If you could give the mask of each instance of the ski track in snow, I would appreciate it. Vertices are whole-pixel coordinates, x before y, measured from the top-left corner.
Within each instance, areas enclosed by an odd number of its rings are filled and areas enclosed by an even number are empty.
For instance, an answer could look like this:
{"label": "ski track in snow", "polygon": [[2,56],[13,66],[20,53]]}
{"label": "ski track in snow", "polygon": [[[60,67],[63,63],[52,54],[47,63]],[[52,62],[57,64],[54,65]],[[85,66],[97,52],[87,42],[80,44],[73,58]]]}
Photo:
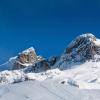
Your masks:
{"label": "ski track in snow", "polygon": [[[57,89],[59,95],[61,95],[63,97],[65,96],[62,94],[62,92],[65,92],[66,93],[66,97],[65,100],[68,99],[70,97],[72,98],[72,100],[75,100],[75,97],[71,94],[72,93],[64,89],[61,86],[59,86],[60,84],[58,80],[51,82],[50,84],[53,89],[54,90],[56,91]],[[60,91],[63,91],[60,93]],[[58,84],[59,84],[59,85]],[[60,93],[60,94],[59,93]]]}
{"label": "ski track in snow", "polygon": [[40,86],[47,90],[50,94],[52,94],[58,98],[62,100],[67,100],[65,98],[60,96],[54,92],[52,91],[48,88],[42,84],[40,84]]}

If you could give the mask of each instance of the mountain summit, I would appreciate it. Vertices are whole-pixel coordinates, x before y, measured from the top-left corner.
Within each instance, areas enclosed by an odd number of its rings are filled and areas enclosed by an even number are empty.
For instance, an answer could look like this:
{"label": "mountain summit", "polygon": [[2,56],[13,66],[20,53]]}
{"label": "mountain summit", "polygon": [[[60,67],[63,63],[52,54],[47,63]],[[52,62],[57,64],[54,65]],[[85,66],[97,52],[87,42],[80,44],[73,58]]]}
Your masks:
{"label": "mountain summit", "polygon": [[26,66],[31,66],[36,63],[44,59],[40,56],[37,56],[37,55],[34,48],[32,47],[30,48],[29,48],[18,54],[18,56],[16,58],[15,62],[13,66],[13,69],[18,69],[28,67]]}
{"label": "mountain summit", "polygon": [[100,61],[100,40],[96,38],[93,34],[89,33],[85,34],[83,34],[75,38],[75,40],[74,40],[68,45],[63,54],[60,58],[59,63],[58,61],[56,65],[60,67],[63,67],[68,65],[66,64],[78,63],[87,61],[91,60]]}
{"label": "mountain summit", "polygon": [[100,55],[100,51],[97,49],[100,49],[100,40],[96,38],[93,34],[87,33],[88,34],[84,34],[79,36],[73,41],[69,44],[64,53],[66,56],[66,54],[69,55],[69,56],[77,61],[81,61],[86,60],[93,59],[95,54],[96,54]]}
{"label": "mountain summit", "polygon": [[45,59],[44,58],[40,56],[37,56],[37,55],[34,48],[32,47],[29,48],[23,51],[16,56],[9,59],[10,60],[5,63],[1,65],[0,66],[1,70],[6,70],[4,69],[11,70],[21,69],[32,66],[36,63],[41,61]]}

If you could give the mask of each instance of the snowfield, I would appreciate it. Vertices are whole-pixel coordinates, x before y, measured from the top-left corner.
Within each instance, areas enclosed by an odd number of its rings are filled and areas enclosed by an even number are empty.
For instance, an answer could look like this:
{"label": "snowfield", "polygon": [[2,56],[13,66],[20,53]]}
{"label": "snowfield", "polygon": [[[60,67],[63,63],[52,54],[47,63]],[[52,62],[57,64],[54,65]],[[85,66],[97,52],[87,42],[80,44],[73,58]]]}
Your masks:
{"label": "snowfield", "polygon": [[77,88],[72,86],[68,86],[61,84],[56,80],[55,81],[53,80],[47,80],[45,81],[41,81],[43,82],[37,81],[31,81],[23,82],[19,83],[0,86],[0,100],[100,100],[100,90],[81,90]]}
{"label": "snowfield", "polygon": [[65,70],[60,70],[56,68],[57,69],[48,70],[44,72],[36,73],[31,72],[27,73],[26,73],[22,70],[5,71],[0,72],[0,84],[19,83],[20,82],[31,80],[42,81],[54,79],[53,80],[57,79],[59,83],[62,82],[64,86],[65,85],[69,85],[74,86],[80,89],[100,89],[100,62],[96,62],[90,61],[80,65],[76,65],[69,69]]}

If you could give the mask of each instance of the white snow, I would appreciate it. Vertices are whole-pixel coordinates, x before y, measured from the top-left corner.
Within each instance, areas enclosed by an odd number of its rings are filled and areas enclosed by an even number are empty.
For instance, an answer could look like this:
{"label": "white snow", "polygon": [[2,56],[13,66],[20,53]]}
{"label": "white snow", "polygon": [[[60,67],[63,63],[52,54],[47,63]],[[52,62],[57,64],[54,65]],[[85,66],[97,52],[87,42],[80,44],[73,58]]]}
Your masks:
{"label": "white snow", "polygon": [[25,76],[23,72],[21,71],[16,71],[18,70],[14,71],[6,71],[8,70],[0,72],[0,84],[4,84],[15,83],[23,81],[25,81]]}
{"label": "white snow", "polygon": [[92,42],[94,42],[96,46],[100,47],[100,39],[95,39],[97,40]]}
{"label": "white snow", "polygon": [[56,79],[55,81],[53,80],[45,80],[45,83],[43,80],[42,82],[38,81],[29,81],[15,84],[5,85],[1,85],[0,88],[0,100],[100,100],[100,90],[80,90],[77,88],[72,86],[68,86],[60,84],[59,83]]}
{"label": "white snow", "polygon": [[63,79],[62,77],[63,81],[65,79],[67,84],[68,83],[71,85],[77,86],[81,89],[100,89],[100,62],[95,62],[89,61],[91,62],[87,62],[83,64],[79,65],[76,65],[72,67],[74,68],[64,71],[64,74],[67,74],[65,75],[67,76],[63,75]]}
{"label": "white snow", "polygon": [[37,73],[31,73],[33,72],[28,73],[24,73],[23,70],[17,70],[9,71],[7,70],[0,72],[0,84],[4,84],[15,83],[24,81],[29,80],[35,80],[42,81],[46,79],[53,78],[60,75],[61,71],[59,69],[55,69],[53,70],[49,70],[45,72]]}
{"label": "white snow", "polygon": [[17,56],[13,57],[12,57],[5,63],[0,65],[0,71],[7,70],[11,70],[13,66],[14,62],[15,63]]}
{"label": "white snow", "polygon": [[32,51],[34,51],[35,54],[35,49],[32,47],[31,47],[27,49],[22,52],[23,53],[27,54]]}
{"label": "white snow", "polygon": [[[83,34],[76,37],[68,46],[69,49],[69,47],[73,47],[73,45],[76,45],[74,44],[78,42],[75,40],[78,40],[82,38],[87,38],[88,37],[90,41],[95,41],[93,39],[95,36],[94,35],[90,33],[85,33],[87,34]],[[99,39],[98,38],[98,40],[99,40]]]}

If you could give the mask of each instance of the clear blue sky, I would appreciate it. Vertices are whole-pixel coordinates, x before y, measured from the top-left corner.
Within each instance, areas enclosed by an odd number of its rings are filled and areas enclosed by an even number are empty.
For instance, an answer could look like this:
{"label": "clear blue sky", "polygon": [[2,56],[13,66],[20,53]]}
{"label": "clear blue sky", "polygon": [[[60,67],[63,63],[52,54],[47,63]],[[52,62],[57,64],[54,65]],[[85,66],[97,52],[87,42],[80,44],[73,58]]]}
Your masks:
{"label": "clear blue sky", "polygon": [[91,32],[95,34],[96,36],[100,37],[100,0],[0,0],[0,63],[6,61],[9,57],[17,55],[17,53],[27,48],[32,46],[36,49],[37,53],[45,57],[49,57],[51,55],[60,55],[69,42],[73,39],[78,35],[87,32]]}

